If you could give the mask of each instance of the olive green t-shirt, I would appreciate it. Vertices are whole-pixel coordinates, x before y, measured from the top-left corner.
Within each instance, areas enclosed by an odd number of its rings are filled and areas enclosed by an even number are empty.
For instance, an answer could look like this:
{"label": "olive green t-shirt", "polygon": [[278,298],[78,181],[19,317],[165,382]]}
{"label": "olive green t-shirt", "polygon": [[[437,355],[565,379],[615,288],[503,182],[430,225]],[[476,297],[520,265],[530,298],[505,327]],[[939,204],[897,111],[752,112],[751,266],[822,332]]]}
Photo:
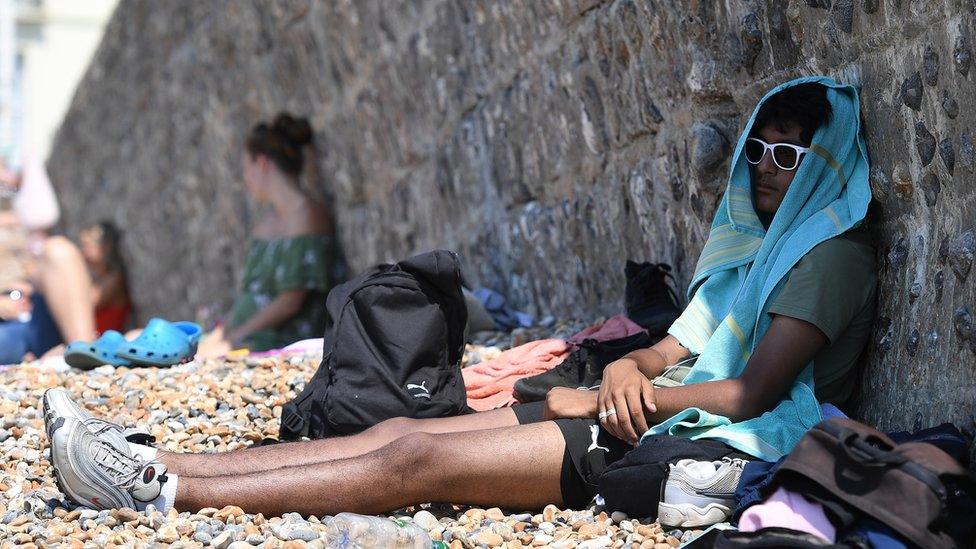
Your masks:
{"label": "olive green t-shirt", "polygon": [[784,286],[767,312],[771,314],[779,314],[806,321],[820,329],[828,339],[828,345],[813,358],[815,393],[819,401],[843,407],[851,397],[855,385],[856,367],[860,356],[869,339],[874,318],[877,276],[875,250],[868,232],[863,228],[856,228],[821,243],[808,252],[792,269]]}

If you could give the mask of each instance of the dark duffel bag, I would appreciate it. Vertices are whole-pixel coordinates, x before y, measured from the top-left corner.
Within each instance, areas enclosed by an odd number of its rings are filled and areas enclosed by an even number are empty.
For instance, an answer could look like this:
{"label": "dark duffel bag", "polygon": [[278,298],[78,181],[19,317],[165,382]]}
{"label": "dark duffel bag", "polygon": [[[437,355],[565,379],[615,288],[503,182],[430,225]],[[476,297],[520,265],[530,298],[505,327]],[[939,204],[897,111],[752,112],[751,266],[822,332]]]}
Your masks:
{"label": "dark duffel bag", "polygon": [[355,434],[384,420],[395,417],[428,418],[453,416],[468,413],[465,388],[460,369],[467,312],[461,289],[459,259],[453,252],[438,250],[416,256],[392,265],[380,265],[330,291],[326,301],[330,321],[325,333],[322,363],[299,396],[283,407],[281,421],[281,440],[293,440],[303,436],[318,438]]}

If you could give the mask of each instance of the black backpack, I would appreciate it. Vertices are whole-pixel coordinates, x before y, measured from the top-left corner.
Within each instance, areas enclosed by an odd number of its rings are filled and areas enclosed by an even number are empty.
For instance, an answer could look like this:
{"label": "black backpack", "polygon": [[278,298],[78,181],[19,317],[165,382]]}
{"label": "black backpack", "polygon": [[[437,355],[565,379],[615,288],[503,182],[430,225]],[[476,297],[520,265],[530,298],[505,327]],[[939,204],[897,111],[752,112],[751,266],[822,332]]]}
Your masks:
{"label": "black backpack", "polygon": [[467,311],[461,289],[459,259],[453,252],[436,250],[393,264],[380,265],[331,290],[326,301],[330,321],[325,333],[322,363],[299,396],[282,408],[280,436],[282,440],[293,440],[305,436],[315,439],[357,433],[386,419],[397,417],[426,418],[454,416],[468,413],[464,383],[460,371]]}

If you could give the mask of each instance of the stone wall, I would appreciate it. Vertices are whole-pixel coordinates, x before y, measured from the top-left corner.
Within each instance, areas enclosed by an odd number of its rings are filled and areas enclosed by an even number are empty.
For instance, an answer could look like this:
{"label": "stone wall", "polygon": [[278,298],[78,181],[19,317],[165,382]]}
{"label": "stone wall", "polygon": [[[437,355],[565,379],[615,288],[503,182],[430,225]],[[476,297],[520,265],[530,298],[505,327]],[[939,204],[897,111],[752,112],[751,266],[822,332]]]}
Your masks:
{"label": "stone wall", "polygon": [[507,293],[519,306],[541,314],[592,317],[621,310],[624,258],[674,263],[680,285],[686,285],[723,186],[731,143],[757,99],[778,81],[819,72],[861,85],[877,210],[881,286],[879,316],[865,383],[865,416],[884,427],[922,425],[949,418],[971,428],[976,406],[976,339],[971,316],[976,300],[971,264],[976,247],[976,194],[972,132],[976,120],[971,61],[976,9],[970,0],[935,2],[904,0],[697,0],[351,1],[213,2],[132,0],[122,3],[66,118],[48,165],[61,194],[67,231],[106,216],[129,228],[126,247],[141,315],[194,316],[210,304],[218,311],[229,304],[251,217],[240,184],[241,139],[250,124],[283,108],[309,115],[317,131],[317,153],[307,186],[333,203],[349,260],[355,269],[437,246],[460,250],[475,281]]}

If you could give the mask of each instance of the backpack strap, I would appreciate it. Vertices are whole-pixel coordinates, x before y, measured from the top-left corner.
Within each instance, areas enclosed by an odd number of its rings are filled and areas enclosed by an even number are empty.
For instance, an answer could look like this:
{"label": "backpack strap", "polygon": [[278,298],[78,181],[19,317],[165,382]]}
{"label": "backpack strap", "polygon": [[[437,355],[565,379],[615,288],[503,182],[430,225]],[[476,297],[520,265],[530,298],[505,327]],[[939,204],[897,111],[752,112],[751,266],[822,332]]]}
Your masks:
{"label": "backpack strap", "polygon": [[280,420],[279,437],[283,440],[297,440],[303,437],[309,437],[310,427],[311,408],[315,401],[314,397],[325,384],[325,379],[323,372],[328,356],[327,354],[315,373],[298,396],[291,401],[283,405]]}
{"label": "backpack strap", "polygon": [[311,400],[310,398],[313,393],[307,386],[300,395],[293,400],[283,405],[280,420],[279,437],[283,440],[296,440],[308,436],[308,430],[309,426],[306,418],[310,412]]}

